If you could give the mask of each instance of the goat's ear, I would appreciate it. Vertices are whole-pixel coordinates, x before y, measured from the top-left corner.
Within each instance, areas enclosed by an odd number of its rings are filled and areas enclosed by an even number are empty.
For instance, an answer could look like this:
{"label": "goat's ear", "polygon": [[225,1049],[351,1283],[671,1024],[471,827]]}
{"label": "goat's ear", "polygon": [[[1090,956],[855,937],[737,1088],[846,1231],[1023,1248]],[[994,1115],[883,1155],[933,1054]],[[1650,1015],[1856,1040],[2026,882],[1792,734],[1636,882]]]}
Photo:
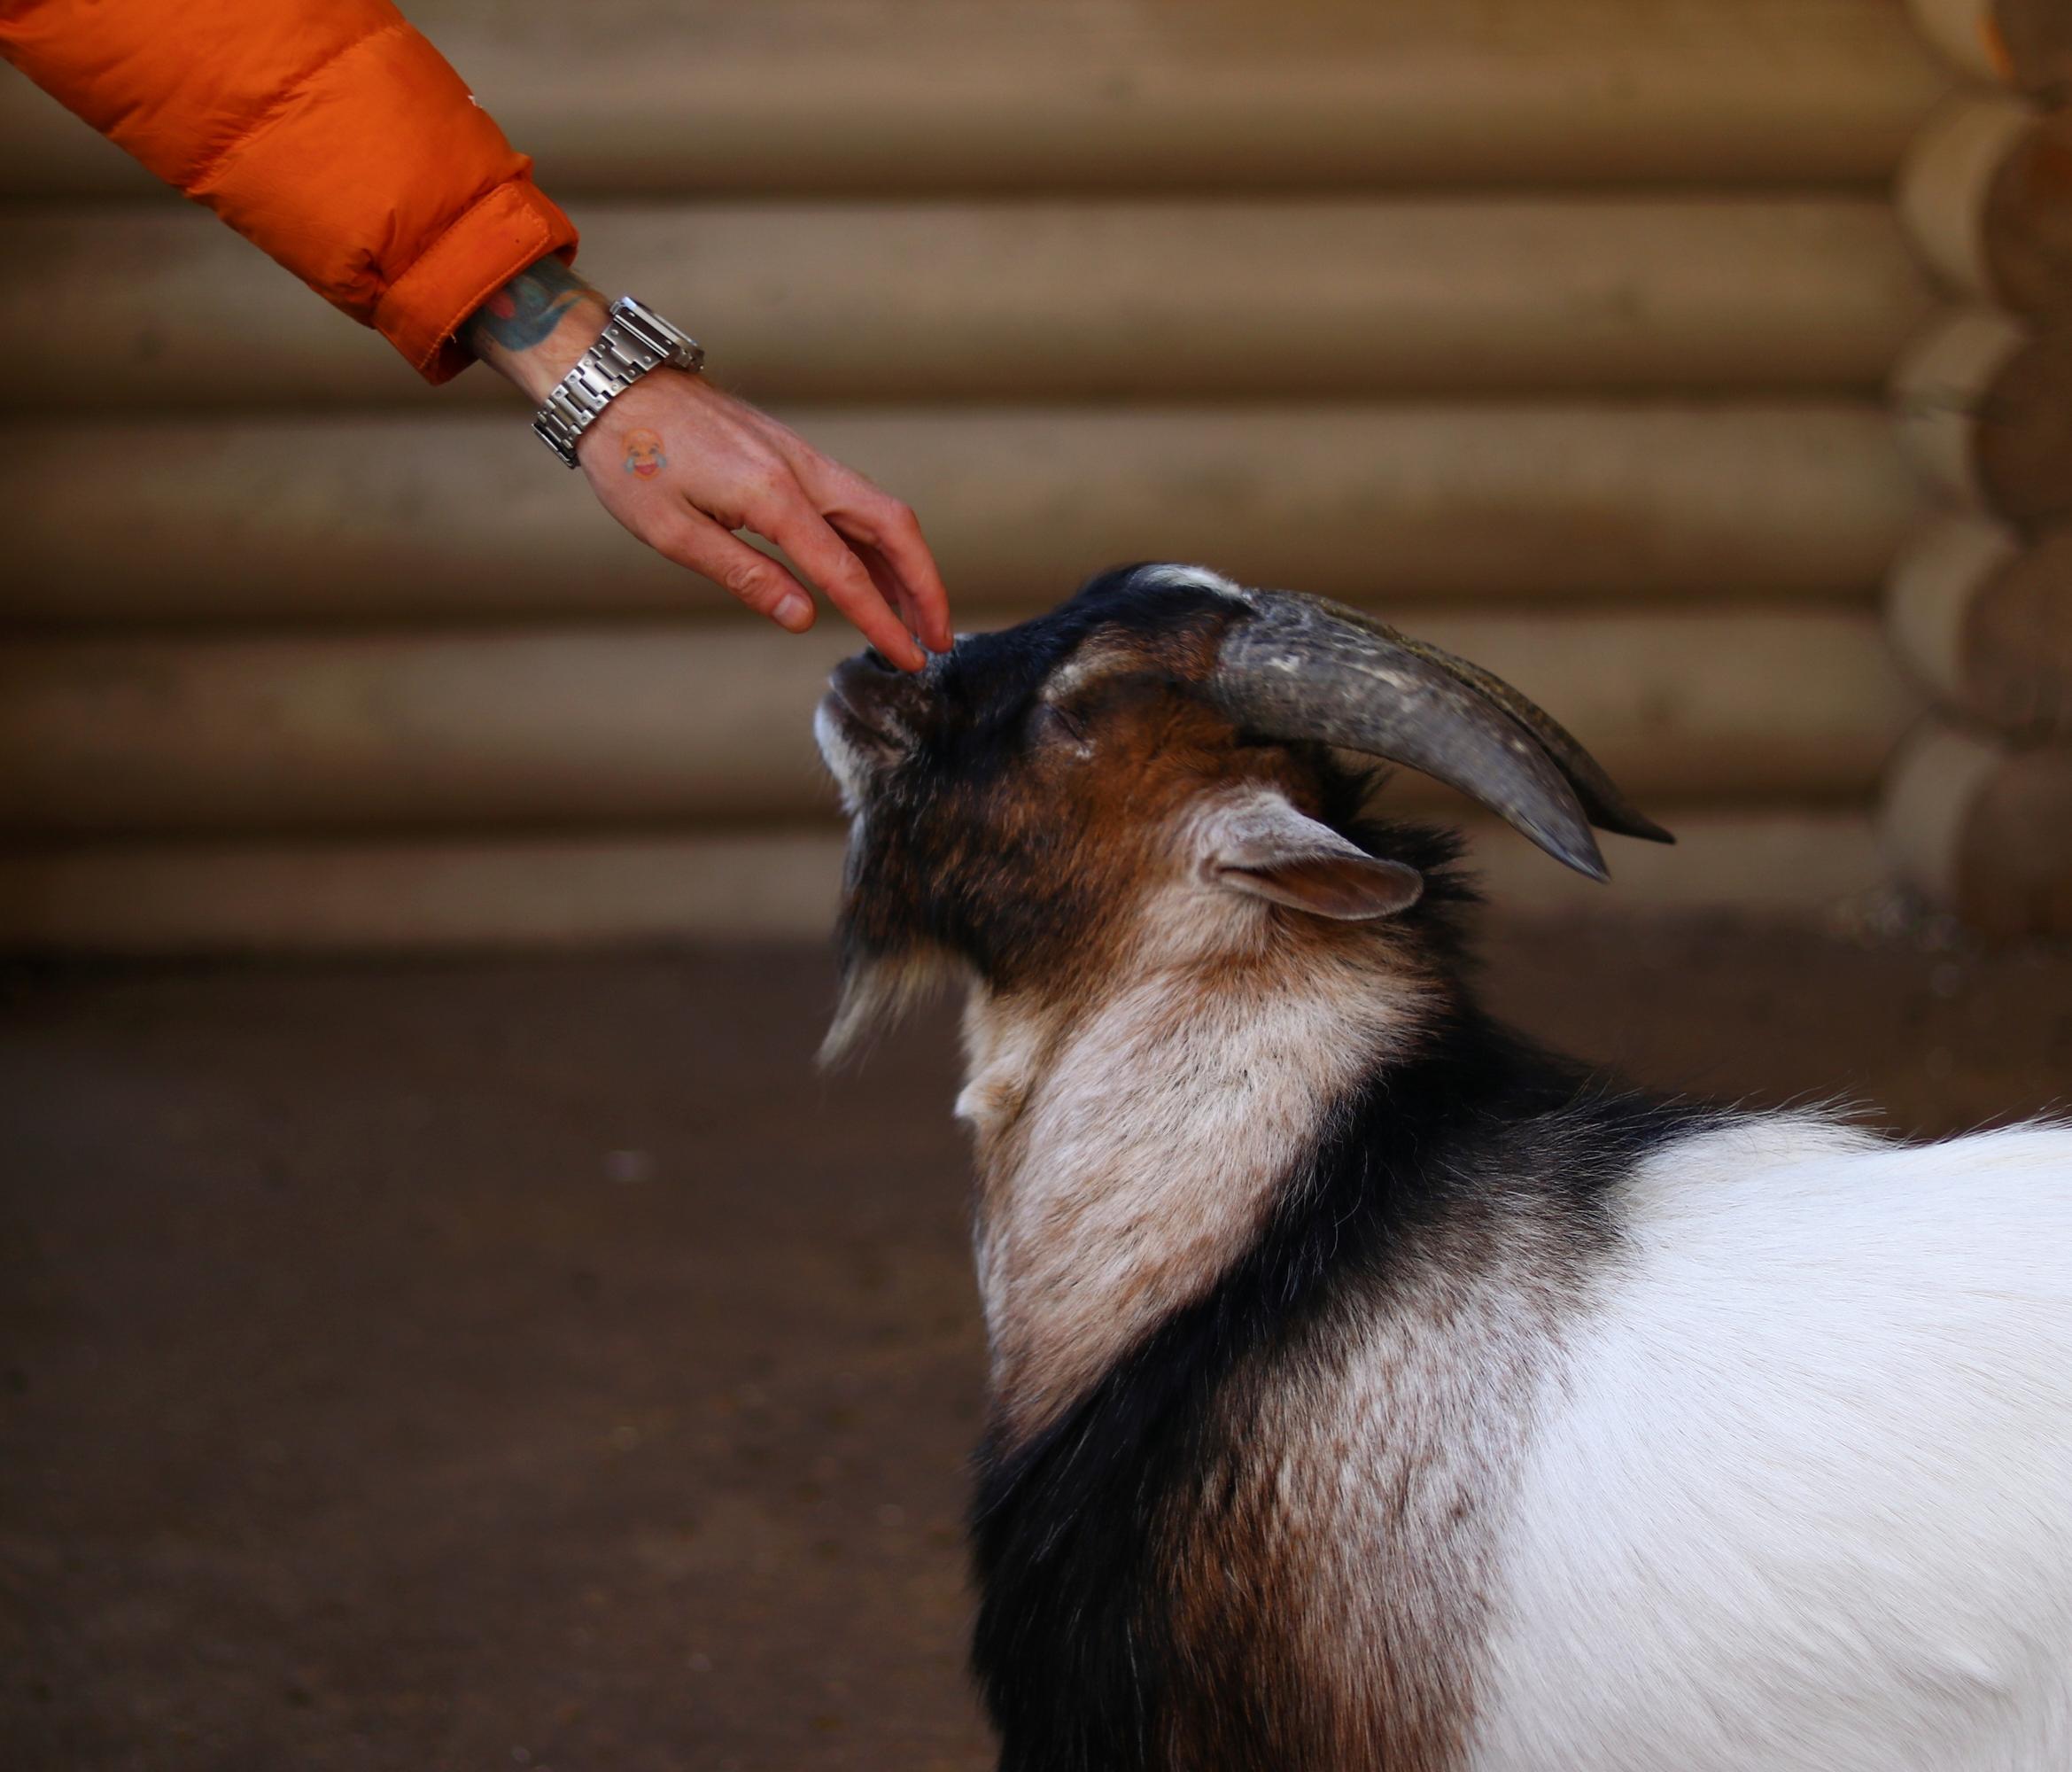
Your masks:
{"label": "goat's ear", "polygon": [[1338,921],[1367,921],[1394,915],[1414,905],[1423,893],[1423,876],[1403,864],[1370,856],[1327,826],[1303,814],[1278,794],[1263,794],[1213,819],[1205,865],[1208,876],[1223,888]]}

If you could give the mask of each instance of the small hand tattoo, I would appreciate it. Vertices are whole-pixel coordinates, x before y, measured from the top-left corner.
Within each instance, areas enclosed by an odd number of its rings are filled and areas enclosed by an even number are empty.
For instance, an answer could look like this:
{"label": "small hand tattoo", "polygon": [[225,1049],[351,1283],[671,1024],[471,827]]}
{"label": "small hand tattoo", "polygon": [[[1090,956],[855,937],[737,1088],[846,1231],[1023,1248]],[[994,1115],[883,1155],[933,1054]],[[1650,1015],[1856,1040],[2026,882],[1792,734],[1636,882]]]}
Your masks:
{"label": "small hand tattoo", "polygon": [[508,352],[525,351],[538,345],[552,333],[565,313],[586,297],[595,297],[598,292],[555,257],[544,258],[497,290],[473,315],[466,326],[469,344],[479,354],[485,343],[493,343]]}
{"label": "small hand tattoo", "polygon": [[644,479],[652,479],[667,463],[662,440],[657,433],[647,428],[636,428],[626,433],[624,440],[626,451],[625,470]]}

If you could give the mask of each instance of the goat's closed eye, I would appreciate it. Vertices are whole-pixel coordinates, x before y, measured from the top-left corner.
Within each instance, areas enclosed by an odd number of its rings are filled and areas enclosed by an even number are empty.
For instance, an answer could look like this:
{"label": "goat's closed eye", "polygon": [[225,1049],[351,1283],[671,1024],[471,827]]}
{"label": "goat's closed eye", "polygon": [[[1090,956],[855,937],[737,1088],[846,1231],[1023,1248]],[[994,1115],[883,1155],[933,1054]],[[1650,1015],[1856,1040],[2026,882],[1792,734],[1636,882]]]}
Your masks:
{"label": "goat's closed eye", "polygon": [[1055,703],[1044,702],[1036,703],[1030,714],[1028,727],[1028,739],[1032,745],[1067,747],[1081,756],[1090,754],[1091,742],[1085,726],[1073,714]]}

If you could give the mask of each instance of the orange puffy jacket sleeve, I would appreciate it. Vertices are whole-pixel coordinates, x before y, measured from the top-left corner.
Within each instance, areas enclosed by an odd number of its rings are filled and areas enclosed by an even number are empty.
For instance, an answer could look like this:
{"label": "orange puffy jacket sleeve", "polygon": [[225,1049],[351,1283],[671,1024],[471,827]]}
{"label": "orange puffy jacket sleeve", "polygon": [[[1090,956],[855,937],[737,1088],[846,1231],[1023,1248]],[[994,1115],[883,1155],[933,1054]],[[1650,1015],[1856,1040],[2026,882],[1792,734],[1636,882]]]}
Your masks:
{"label": "orange puffy jacket sleeve", "polygon": [[549,253],[572,259],[577,235],[564,214],[532,183],[529,159],[515,152],[445,58],[384,0],[0,0],[0,51],[32,80],[166,180],[204,204],[341,309],[379,330],[431,381],[445,381],[471,361],[454,334],[499,285]]}

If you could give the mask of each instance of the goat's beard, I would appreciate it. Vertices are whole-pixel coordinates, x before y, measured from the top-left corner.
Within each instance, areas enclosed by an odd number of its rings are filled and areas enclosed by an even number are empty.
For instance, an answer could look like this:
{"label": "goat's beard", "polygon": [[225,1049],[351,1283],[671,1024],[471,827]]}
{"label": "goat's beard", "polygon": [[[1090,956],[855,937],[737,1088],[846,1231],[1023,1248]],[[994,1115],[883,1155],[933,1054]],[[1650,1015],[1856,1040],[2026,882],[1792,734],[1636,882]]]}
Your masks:
{"label": "goat's beard", "polygon": [[818,1061],[822,1069],[834,1069],[856,1060],[873,1040],[890,1030],[918,1006],[937,995],[954,989],[964,978],[967,968],[948,953],[935,947],[915,947],[888,954],[851,954],[845,962],[837,1008],[819,1051]]}

